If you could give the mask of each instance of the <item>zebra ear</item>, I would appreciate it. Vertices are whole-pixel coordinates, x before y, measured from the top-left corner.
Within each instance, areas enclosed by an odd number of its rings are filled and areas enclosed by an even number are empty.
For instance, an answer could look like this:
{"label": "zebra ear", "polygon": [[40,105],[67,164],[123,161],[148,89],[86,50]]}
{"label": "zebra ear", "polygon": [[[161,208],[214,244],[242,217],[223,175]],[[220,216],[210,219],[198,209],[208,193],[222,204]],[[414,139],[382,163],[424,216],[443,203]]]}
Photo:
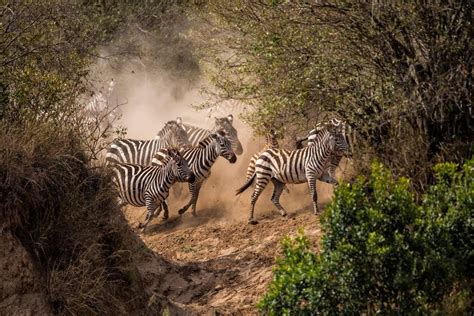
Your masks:
{"label": "zebra ear", "polygon": [[178,125],[182,125],[182,118],[181,117],[177,117],[176,120],[176,121]]}
{"label": "zebra ear", "polygon": [[233,115],[231,114],[230,113],[227,117],[228,122],[232,125],[233,123]]}

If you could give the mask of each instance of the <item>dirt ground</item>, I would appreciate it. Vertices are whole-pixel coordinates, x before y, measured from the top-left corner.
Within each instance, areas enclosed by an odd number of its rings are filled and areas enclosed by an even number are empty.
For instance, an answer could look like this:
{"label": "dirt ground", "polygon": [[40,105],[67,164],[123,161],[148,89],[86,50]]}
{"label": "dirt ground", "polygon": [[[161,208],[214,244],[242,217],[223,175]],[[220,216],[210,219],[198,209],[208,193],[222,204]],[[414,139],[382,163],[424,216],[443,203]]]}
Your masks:
{"label": "dirt ground", "polygon": [[[306,185],[290,186],[290,193],[282,194],[282,204],[288,209],[288,218],[282,218],[274,209],[270,201],[271,188],[267,188],[257,204],[256,215],[259,222],[256,226],[247,224],[248,212],[251,190],[247,191],[239,198],[226,192],[235,189],[239,183],[223,185],[222,179],[216,180],[212,178],[204,186],[196,217],[189,212],[181,216],[177,216],[177,210],[186,200],[187,190],[182,191],[180,199],[171,191],[170,200],[170,219],[163,221],[161,215],[150,223],[145,233],[140,233],[140,237],[153,252],[142,258],[138,264],[140,273],[145,281],[147,290],[157,299],[168,301],[170,314],[211,315],[229,314],[236,315],[257,314],[256,305],[266,290],[271,279],[275,258],[281,255],[280,243],[284,235],[295,235],[299,228],[303,228],[317,249],[321,233],[319,218],[313,214],[310,197]],[[131,226],[136,227],[145,214],[145,208],[128,207],[124,212]],[[331,188],[320,183],[319,195],[320,207],[330,198]]]}

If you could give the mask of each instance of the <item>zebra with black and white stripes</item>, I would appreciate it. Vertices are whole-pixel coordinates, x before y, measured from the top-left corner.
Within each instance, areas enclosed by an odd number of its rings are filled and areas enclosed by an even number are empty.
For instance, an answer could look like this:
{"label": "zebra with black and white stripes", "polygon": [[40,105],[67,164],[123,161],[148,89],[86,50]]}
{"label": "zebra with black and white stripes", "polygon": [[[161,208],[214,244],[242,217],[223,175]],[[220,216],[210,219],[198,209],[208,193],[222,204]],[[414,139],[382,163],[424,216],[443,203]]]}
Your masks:
{"label": "zebra with black and white stripes", "polygon": [[[329,162],[329,166],[324,172],[318,180],[338,186],[338,182],[336,179],[336,170],[339,166],[340,162],[344,156],[347,156],[351,155],[347,152],[339,152],[335,151],[331,156]],[[311,146],[315,144],[315,141],[317,137],[317,134],[321,132],[324,128],[324,123],[318,123],[315,128],[308,132],[306,137],[298,140],[295,146],[299,149],[303,148],[303,142],[307,140],[307,146]],[[344,134],[345,139],[346,137],[346,143],[350,144],[347,142],[346,127],[345,124],[343,128]]]}
{"label": "zebra with black and white stripes", "polygon": [[[212,133],[200,142],[198,146],[191,148],[186,148],[181,151],[183,158],[187,161],[190,168],[195,176],[194,182],[189,182],[189,190],[191,194],[191,198],[187,204],[178,211],[180,215],[186,212],[189,207],[192,206],[192,214],[196,216],[196,206],[202,184],[210,175],[212,166],[220,155],[231,163],[235,163],[237,159],[235,153],[233,152],[231,143],[224,131],[220,130],[215,133]],[[161,165],[168,160],[167,150],[160,150],[153,159],[152,165]],[[164,202],[165,214],[165,218],[167,218],[167,206]]]}
{"label": "zebra with black and white stripes", "polygon": [[179,116],[176,120],[183,128],[187,132],[189,141],[193,146],[198,146],[200,142],[210,135],[212,133],[219,130],[224,130],[226,134],[232,145],[232,148],[235,154],[240,155],[244,152],[240,141],[238,137],[238,132],[233,126],[233,116],[234,115],[230,114],[226,117],[215,118],[215,126],[210,130],[183,123],[181,118]]}
{"label": "zebra with black and white stripes", "polygon": [[251,198],[251,203],[249,223],[256,224],[257,222],[254,217],[254,208],[259,196],[270,181],[274,183],[274,189],[271,200],[277,208],[281,215],[285,216],[286,212],[279,202],[279,199],[284,187],[284,183],[299,183],[308,182],[312,197],[314,213],[318,214],[316,183],[316,179],[321,176],[328,166],[330,157],[335,152],[344,152],[348,150],[348,146],[344,134],[344,125],[342,121],[333,119],[317,134],[313,145],[304,148],[291,151],[280,149],[270,149],[266,151],[257,159],[255,172],[237,192],[239,194],[245,191],[252,184],[255,178],[257,183]]}
{"label": "zebra with black and white stripes", "polygon": [[157,210],[157,217],[161,211],[163,202],[168,197],[170,187],[176,182],[194,182],[195,177],[193,172],[190,169],[187,162],[177,150],[168,150],[168,154],[169,158],[165,164],[160,166],[145,166],[123,163],[111,160],[111,164],[114,174],[114,179],[117,185],[120,197],[123,203],[135,206],[147,206],[147,213],[144,224],[140,223],[138,227],[144,229],[154,216],[156,208]]}
{"label": "zebra with black and white stripes", "polygon": [[187,134],[180,124],[175,121],[168,121],[162,129],[158,133],[154,139],[150,140],[119,139],[115,139],[110,146],[106,155],[106,161],[118,161],[123,163],[127,163],[141,165],[150,165],[154,155],[162,148],[178,148],[189,145],[189,142]]}

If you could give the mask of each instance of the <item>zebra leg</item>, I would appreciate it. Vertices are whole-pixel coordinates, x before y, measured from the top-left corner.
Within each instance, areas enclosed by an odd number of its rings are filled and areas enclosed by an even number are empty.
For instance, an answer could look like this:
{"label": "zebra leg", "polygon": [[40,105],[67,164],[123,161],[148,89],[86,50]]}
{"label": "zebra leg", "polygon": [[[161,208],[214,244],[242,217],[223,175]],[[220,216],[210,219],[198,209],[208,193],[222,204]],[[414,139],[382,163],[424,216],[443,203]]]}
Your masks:
{"label": "zebra leg", "polygon": [[163,216],[163,220],[167,220],[169,217],[169,211],[168,206],[166,201],[165,199],[162,203],[162,205],[164,212]]}
{"label": "zebra leg", "polygon": [[250,216],[248,222],[250,224],[257,224],[258,222],[254,217],[254,211],[255,205],[260,195],[263,191],[267,185],[271,178],[267,177],[259,177],[258,178],[259,174],[257,174],[257,183],[253,193],[251,197],[251,203]]}
{"label": "zebra leg", "polygon": [[338,180],[336,180],[336,171],[338,164],[336,165],[331,164],[331,165],[329,169],[329,173],[330,177],[335,181],[334,185],[336,188],[339,184]]}
{"label": "zebra leg", "polygon": [[196,210],[197,202],[202,184],[203,183],[199,182],[195,181],[193,184],[192,199],[192,212],[193,216],[196,216]]}
{"label": "zebra leg", "polygon": [[194,182],[188,184],[189,190],[190,194],[191,192],[191,197],[188,203],[184,206],[178,211],[179,215],[181,215],[185,213],[189,207],[193,204],[194,193]]}
{"label": "zebra leg", "polygon": [[117,199],[117,203],[119,208],[122,208],[128,204],[128,203],[123,200],[122,198],[118,197]]}
{"label": "zebra leg", "polygon": [[320,181],[337,186],[338,185],[338,181],[331,175],[331,171],[327,169],[319,178]]}
{"label": "zebra leg", "polygon": [[274,189],[271,200],[272,200],[273,204],[275,205],[282,216],[286,216],[286,212],[284,208],[280,204],[279,200],[284,188],[286,187],[285,184],[278,180],[274,178],[271,179],[274,185]]}
{"label": "zebra leg", "polygon": [[[152,199],[146,199],[146,206],[148,211],[146,216],[145,221],[142,225],[142,223],[139,224],[138,228],[141,228],[144,233],[146,227],[151,220],[152,220],[155,213],[155,211],[157,208],[156,202]],[[161,211],[162,207],[161,204],[158,207],[157,216]]]}
{"label": "zebra leg", "polygon": [[316,181],[315,176],[312,174],[308,175],[307,174],[308,183],[312,197],[314,213],[316,216],[319,212],[317,202],[317,198]]}

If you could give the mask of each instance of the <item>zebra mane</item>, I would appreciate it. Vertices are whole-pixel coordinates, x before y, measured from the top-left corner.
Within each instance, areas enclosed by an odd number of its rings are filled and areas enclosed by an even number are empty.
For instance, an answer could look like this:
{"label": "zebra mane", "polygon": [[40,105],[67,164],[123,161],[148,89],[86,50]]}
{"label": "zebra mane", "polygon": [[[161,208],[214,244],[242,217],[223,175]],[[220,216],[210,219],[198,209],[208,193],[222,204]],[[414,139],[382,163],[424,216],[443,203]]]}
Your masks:
{"label": "zebra mane", "polygon": [[[166,149],[162,149],[157,153],[155,154],[152,160],[152,165],[166,166],[167,165],[173,160],[172,157],[175,156],[181,156],[179,149],[175,148],[164,148]],[[156,160],[160,163],[153,163],[154,160]]]}
{"label": "zebra mane", "polygon": [[219,129],[213,133],[209,134],[206,138],[199,142],[199,147],[206,147],[215,139],[220,136],[221,137],[226,137],[227,133],[224,129]]}
{"label": "zebra mane", "polygon": [[340,132],[345,130],[346,122],[338,118],[333,118],[325,122],[321,122],[316,124],[315,128],[308,133],[308,136],[312,135],[316,135],[325,130],[334,131]]}
{"label": "zebra mane", "polygon": [[179,124],[175,121],[171,120],[166,123],[165,124],[163,128],[158,132],[157,137],[162,137],[166,135],[170,130],[175,130],[178,128],[180,128]]}
{"label": "zebra mane", "polygon": [[201,141],[199,143],[197,147],[201,147],[204,148],[208,146],[215,138],[216,137],[216,133],[211,133],[205,138]]}
{"label": "zebra mane", "polygon": [[215,117],[215,125],[214,130],[224,129],[229,135],[237,135],[237,130],[234,128],[233,123],[233,117],[230,113],[227,117]]}

